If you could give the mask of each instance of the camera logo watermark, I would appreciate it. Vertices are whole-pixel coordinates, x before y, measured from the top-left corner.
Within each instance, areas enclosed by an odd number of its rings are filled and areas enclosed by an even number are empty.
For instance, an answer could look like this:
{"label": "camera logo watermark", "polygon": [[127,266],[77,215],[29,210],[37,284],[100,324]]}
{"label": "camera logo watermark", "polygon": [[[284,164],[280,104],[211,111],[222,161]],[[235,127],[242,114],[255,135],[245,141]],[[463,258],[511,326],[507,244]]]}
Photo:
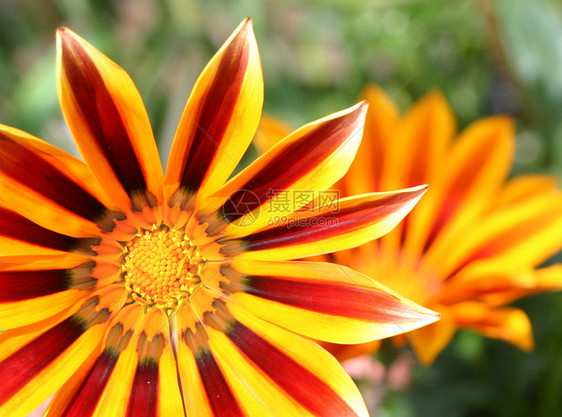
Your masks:
{"label": "camera logo watermark", "polygon": [[258,196],[251,191],[242,189],[231,193],[227,201],[222,208],[223,217],[230,222],[241,219],[238,225],[240,227],[247,227],[254,223],[258,217],[261,209],[261,202]]}
{"label": "camera logo watermark", "polygon": [[262,199],[252,191],[246,190],[239,190],[231,194],[222,209],[224,218],[231,222],[237,222],[237,227],[247,227],[253,225],[261,213],[267,215],[267,227],[311,227],[334,226],[338,221],[337,217],[328,215],[340,213],[339,190],[318,191],[312,190],[300,190],[268,189]]}

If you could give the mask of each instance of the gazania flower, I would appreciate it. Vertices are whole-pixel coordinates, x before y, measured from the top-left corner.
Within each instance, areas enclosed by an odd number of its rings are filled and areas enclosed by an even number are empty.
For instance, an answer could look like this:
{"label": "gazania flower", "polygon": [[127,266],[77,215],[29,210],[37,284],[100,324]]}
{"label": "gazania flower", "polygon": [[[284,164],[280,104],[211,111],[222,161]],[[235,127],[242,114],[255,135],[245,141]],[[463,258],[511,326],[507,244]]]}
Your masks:
{"label": "gazania flower", "polygon": [[[47,416],[261,416],[270,415],[363,416],[368,415],[357,389],[334,358],[308,338],[344,343],[361,342],[397,334],[437,320],[436,314],[402,298],[355,271],[331,263],[288,262],[295,258],[349,248],[388,232],[404,217],[424,192],[424,186],[392,193],[368,194],[338,201],[338,211],[322,205],[314,211],[302,211],[298,218],[291,214],[343,176],[359,145],[366,108],[365,102],[307,125],[293,133],[235,177],[227,181],[251,141],[260,117],[263,98],[263,81],[257,47],[249,19],[243,22],[203,71],[195,85],[180,122],[164,176],[142,99],[125,71],[65,27],[57,32],[57,87],[62,110],[86,164],[28,134],[8,126],[0,126],[0,328],[7,329],[0,336],[0,416],[24,416],[55,392]],[[289,205],[273,213],[293,220],[291,227],[273,222],[267,203],[282,192],[289,193]],[[293,190],[312,190],[314,194],[293,199]]]}
{"label": "gazania flower", "polygon": [[[535,268],[561,249],[562,221],[562,196],[551,177],[528,175],[506,180],[511,167],[515,144],[513,121],[505,116],[489,117],[470,124],[454,141],[456,121],[442,94],[431,93],[421,100],[405,115],[400,117],[396,106],[380,88],[370,85],[363,95],[370,103],[363,140],[349,172],[336,186],[343,195],[393,189],[423,183],[430,184],[428,193],[416,208],[398,227],[378,241],[332,254],[333,261],[354,268],[420,304],[441,313],[441,320],[407,335],[419,359],[429,365],[449,342],[458,328],[469,329],[489,337],[503,339],[525,350],[533,349],[531,322],[523,311],[506,305],[522,296],[562,288],[562,271],[560,265],[536,270]],[[257,147],[264,148],[276,140],[286,128],[280,121],[264,117],[257,139]],[[329,350],[342,360],[377,348],[377,342],[352,346],[329,346]]]}

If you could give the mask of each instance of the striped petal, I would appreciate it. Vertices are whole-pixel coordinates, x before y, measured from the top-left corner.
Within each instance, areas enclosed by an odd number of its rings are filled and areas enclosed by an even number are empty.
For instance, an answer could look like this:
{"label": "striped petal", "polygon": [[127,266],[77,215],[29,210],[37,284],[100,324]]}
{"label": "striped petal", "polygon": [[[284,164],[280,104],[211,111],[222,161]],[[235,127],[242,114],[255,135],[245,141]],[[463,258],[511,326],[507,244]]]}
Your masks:
{"label": "striped petal", "polygon": [[135,371],[126,413],[126,417],[135,417],[142,414],[151,417],[179,416],[183,415],[183,408],[177,375],[176,362],[167,325],[167,317],[162,313],[159,318],[153,320],[158,321],[158,328],[159,332],[155,335],[149,335],[141,334],[137,347],[138,360]]}
{"label": "striped petal", "polygon": [[57,30],[57,88],[62,111],[82,154],[92,171],[107,193],[123,211],[142,211],[144,207],[154,208],[161,199],[163,172],[148,117],[140,96],[130,77],[112,61],[87,42],[65,27]]}
{"label": "striped petal", "polygon": [[237,256],[241,259],[285,260],[324,254],[357,246],[386,234],[411,210],[424,193],[427,187],[423,186],[394,192],[372,194],[340,200],[313,210],[295,213],[281,220],[281,224],[238,239],[223,238],[218,241],[224,245],[220,252],[227,257]]}
{"label": "striped petal", "polygon": [[[138,304],[129,304],[120,310],[108,327],[102,346],[98,353],[82,366],[56,394],[50,404],[46,417],[58,417],[70,415],[78,415],[86,417],[93,415],[114,416],[123,416],[126,408],[128,395],[132,378],[133,361],[136,350],[136,344],[140,332],[135,333],[136,329],[141,325],[144,314],[142,307]],[[113,407],[109,410],[100,411],[104,398],[110,398],[113,402]],[[115,380],[119,381],[116,385]]]}
{"label": "striped petal", "polygon": [[190,305],[186,305],[177,315],[179,334],[177,347],[178,351],[178,370],[184,393],[185,408],[188,416],[199,416],[203,417],[222,416],[234,417],[247,415],[242,411],[242,407],[234,393],[232,385],[227,382],[225,375],[219,366],[215,357],[210,350],[208,335],[204,326]]}
{"label": "striped petal", "polygon": [[93,416],[106,387],[109,379],[112,375],[117,362],[130,343],[134,329],[128,327],[121,322],[124,316],[139,318],[139,314],[133,316],[129,310],[135,310],[140,313],[140,306],[130,306],[118,314],[106,336],[103,350],[97,355],[93,355],[91,361],[84,363],[80,370],[73,375],[57,393],[50,404],[46,417],[89,417]]}
{"label": "striped petal", "polygon": [[123,220],[125,215],[111,210],[99,199],[103,197],[95,179],[91,175],[86,165],[80,161],[33,136],[13,128],[0,125],[0,199],[13,210],[53,230],[76,236],[86,236],[102,232],[111,232],[115,226],[114,219]]}
{"label": "striped petal", "polygon": [[140,415],[150,417],[180,416],[184,415],[177,375],[176,360],[174,355],[167,316],[157,308],[149,311],[139,319],[137,310],[128,312],[132,316],[122,321],[125,328],[133,329],[136,324],[135,332],[128,346],[116,362],[104,388],[104,393],[96,409],[96,415],[102,415],[106,417],[131,417]]}
{"label": "striped petal", "polygon": [[204,320],[208,334],[210,351],[237,399],[247,415],[298,416],[367,416],[368,414],[359,392],[351,380],[334,358],[315,343],[304,339],[286,330],[254,317],[235,304],[215,301],[213,305],[214,310],[203,313]]}
{"label": "striped petal", "polygon": [[197,191],[197,201],[202,202],[209,193],[215,191],[222,186],[234,170],[250,143],[258,124],[263,103],[263,78],[259,54],[250,19],[246,19],[225,43],[205,68],[196,83],[188,100],[178,127],[169,159],[165,180],[165,185],[167,200],[171,196],[170,206],[180,205],[184,209],[192,208],[194,195]]}
{"label": "striped petal", "polygon": [[219,274],[209,269],[202,273],[207,285],[227,293],[230,297],[256,316],[311,338],[337,343],[360,343],[388,337],[426,325],[438,319],[438,315],[400,296],[373,280],[348,268],[331,263],[297,262],[267,262],[248,260],[221,265]]}
{"label": "striped petal", "polygon": [[122,294],[119,290],[92,297],[85,302],[76,313],[69,317],[60,319],[44,329],[30,331],[25,328],[6,331],[0,335],[0,415],[19,416],[26,416],[69,379],[98,347],[104,333],[105,323],[112,312],[103,306],[117,302]]}
{"label": "striped petal", "polygon": [[92,269],[95,265],[93,261],[87,261],[65,269],[32,269],[32,265],[4,268],[0,267],[0,328],[5,329],[16,328],[40,321],[66,309],[86,295],[87,291],[93,289],[96,282],[91,276]]}
{"label": "striped petal", "polygon": [[296,131],[275,146],[240,173],[209,199],[206,206],[201,208],[200,217],[212,213],[201,221],[210,223],[207,232],[212,235],[220,233],[230,236],[238,236],[250,233],[265,226],[272,217],[284,216],[300,208],[316,198],[319,191],[324,191],[345,174],[355,154],[361,138],[361,133],[367,105],[363,102],[351,108],[309,124]]}
{"label": "striped petal", "polygon": [[100,244],[100,238],[76,238],[52,231],[37,224],[17,213],[6,208],[0,207],[0,256],[29,255],[60,254],[63,252],[71,252],[86,255],[94,255],[97,253],[91,247]]}

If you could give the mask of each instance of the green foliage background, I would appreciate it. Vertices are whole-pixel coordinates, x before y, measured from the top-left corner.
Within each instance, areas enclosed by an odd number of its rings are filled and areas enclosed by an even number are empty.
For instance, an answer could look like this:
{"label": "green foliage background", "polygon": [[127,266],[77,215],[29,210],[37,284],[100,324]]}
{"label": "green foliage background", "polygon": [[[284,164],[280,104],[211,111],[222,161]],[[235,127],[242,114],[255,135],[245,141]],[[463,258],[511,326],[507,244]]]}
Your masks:
{"label": "green foliage background", "polygon": [[[297,126],[353,104],[368,81],[382,85],[404,109],[431,89],[442,89],[457,115],[460,129],[479,117],[497,113],[511,113],[518,121],[518,149],[513,173],[538,172],[562,176],[562,4],[555,0],[370,0],[286,1],[167,0],[163,1],[5,0],[0,3],[0,122],[26,130],[77,154],[58,108],[55,87],[55,28],[64,25],[70,27],[106,53],[130,73],[145,100],[164,158],[167,154],[176,124],[193,82],[209,58],[244,17],[252,16],[262,57],[266,89],[265,111]],[[532,317],[537,347],[530,355],[504,343],[461,332],[431,368],[416,367],[412,384],[405,390],[389,391],[378,408],[378,416],[562,416],[562,294],[546,294],[517,302]],[[366,381],[358,381],[366,393],[374,388]],[[384,350],[381,359],[389,362]]]}

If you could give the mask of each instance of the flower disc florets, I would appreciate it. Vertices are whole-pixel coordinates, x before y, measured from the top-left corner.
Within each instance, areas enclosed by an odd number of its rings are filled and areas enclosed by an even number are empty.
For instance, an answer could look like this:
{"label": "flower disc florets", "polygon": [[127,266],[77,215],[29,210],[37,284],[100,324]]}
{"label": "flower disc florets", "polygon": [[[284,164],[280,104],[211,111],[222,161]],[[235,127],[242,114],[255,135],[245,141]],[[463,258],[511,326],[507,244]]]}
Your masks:
{"label": "flower disc florets", "polygon": [[189,298],[197,285],[201,282],[200,275],[201,268],[205,260],[199,253],[197,248],[185,234],[185,230],[181,229],[176,230],[164,226],[149,230],[142,230],[130,241],[124,245],[122,268],[126,286],[133,299],[151,307],[155,306],[166,309],[178,307],[181,303]]}

